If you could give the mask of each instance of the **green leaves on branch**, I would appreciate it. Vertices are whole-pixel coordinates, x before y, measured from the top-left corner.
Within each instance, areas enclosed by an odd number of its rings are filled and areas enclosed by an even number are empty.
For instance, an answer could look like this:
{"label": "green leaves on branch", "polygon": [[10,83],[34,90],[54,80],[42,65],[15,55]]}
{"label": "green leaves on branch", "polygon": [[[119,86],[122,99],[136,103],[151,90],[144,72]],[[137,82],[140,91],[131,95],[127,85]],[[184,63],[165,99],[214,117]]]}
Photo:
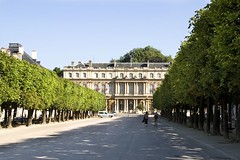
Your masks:
{"label": "green leaves on branch", "polygon": [[[48,70],[37,65],[32,65],[25,61],[21,61],[4,53],[0,52],[0,104],[7,102],[13,102],[26,109],[46,110],[53,106],[57,109],[63,110],[62,109],[78,111],[84,110],[88,110],[92,108],[95,110],[100,110],[105,104],[105,96],[100,93],[94,91],[80,86],[70,81],[65,79],[59,78],[55,72]],[[88,95],[93,96],[90,99]]]}

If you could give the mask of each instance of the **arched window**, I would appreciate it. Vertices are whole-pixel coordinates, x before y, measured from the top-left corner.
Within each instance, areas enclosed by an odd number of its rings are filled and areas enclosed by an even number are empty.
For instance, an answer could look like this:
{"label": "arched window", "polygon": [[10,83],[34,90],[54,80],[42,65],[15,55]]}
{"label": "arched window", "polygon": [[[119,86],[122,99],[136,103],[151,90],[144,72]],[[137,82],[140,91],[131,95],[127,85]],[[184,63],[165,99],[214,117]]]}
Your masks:
{"label": "arched window", "polygon": [[159,72],[157,75],[158,80],[159,79],[161,79],[161,74]]}
{"label": "arched window", "polygon": [[152,73],[150,73],[150,78],[154,78],[154,74]]}
{"label": "arched window", "polygon": [[95,73],[95,78],[98,78],[98,73]]}
{"label": "arched window", "polygon": [[139,72],[139,78],[142,78],[143,77],[141,72],[140,74]]}

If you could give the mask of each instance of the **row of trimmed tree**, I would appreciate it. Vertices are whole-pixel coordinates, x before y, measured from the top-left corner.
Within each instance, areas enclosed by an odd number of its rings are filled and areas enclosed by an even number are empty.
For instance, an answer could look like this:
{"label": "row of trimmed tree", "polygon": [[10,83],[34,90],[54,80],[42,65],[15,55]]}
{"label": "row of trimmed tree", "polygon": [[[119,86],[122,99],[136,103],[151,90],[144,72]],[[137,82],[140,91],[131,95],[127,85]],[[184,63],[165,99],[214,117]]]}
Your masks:
{"label": "row of trimmed tree", "polygon": [[12,127],[12,120],[16,117],[16,113],[17,109],[21,108],[28,111],[27,118],[27,126],[32,125],[32,121],[34,117],[33,113],[36,113],[36,111],[42,111],[42,123],[46,123],[46,119],[49,118],[49,122],[51,122],[52,118],[56,121],[63,121],[68,120],[70,116],[74,119],[77,118],[77,119],[85,117],[88,111],[96,112],[97,111],[105,108],[105,96],[102,94],[87,88],[81,86],[63,78],[59,78],[56,73],[40,66],[36,64],[31,64],[26,61],[22,61],[6,54],[7,53],[0,52],[0,101],[1,113],[5,113],[3,122],[0,126],[4,125],[6,127]]}
{"label": "row of trimmed tree", "polygon": [[[178,122],[185,124],[189,122],[192,127],[204,130],[215,135],[223,132],[224,138],[229,138],[229,131],[236,127],[236,139],[240,142],[240,66],[240,14],[239,10],[240,6],[240,1],[236,0],[213,0],[206,7],[196,12],[195,16],[190,19],[190,26],[191,30],[190,34],[182,44],[170,69],[163,82],[154,95],[154,107],[163,110],[163,115]],[[233,119],[232,114],[236,115],[235,120],[235,125],[232,124]]]}

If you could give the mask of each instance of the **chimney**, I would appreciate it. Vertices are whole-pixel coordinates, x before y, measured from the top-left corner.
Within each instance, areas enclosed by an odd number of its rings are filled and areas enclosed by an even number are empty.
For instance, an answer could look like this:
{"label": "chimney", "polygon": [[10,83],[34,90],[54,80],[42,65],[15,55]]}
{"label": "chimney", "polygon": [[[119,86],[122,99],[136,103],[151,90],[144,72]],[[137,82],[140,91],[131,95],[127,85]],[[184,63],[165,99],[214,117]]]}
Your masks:
{"label": "chimney", "polygon": [[32,50],[31,56],[33,60],[36,60],[37,58],[37,54],[36,50]]}
{"label": "chimney", "polygon": [[74,66],[74,61],[72,61],[71,64],[71,66]]}
{"label": "chimney", "polygon": [[92,67],[92,62],[93,61],[89,60],[89,67]]}
{"label": "chimney", "polygon": [[23,46],[19,46],[19,54],[20,52],[23,56],[24,53],[24,49]]}

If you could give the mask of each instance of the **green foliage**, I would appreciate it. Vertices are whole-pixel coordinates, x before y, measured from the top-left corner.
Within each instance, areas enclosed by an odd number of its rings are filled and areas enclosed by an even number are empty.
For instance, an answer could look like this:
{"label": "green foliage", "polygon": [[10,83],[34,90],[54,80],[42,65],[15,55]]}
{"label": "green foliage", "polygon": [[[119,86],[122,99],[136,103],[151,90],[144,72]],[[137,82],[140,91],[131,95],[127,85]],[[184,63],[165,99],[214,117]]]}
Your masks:
{"label": "green foliage", "polygon": [[120,57],[119,62],[148,62],[146,61],[153,62],[171,62],[172,60],[171,56],[165,56],[158,50],[150,46],[148,46],[144,48],[136,48],[132,50],[128,53],[123,56]]}
{"label": "green foliage", "polygon": [[16,103],[20,106],[26,109],[47,110],[53,106],[57,109],[62,110],[70,110],[74,111],[89,110],[99,110],[105,107],[105,96],[97,92],[78,85],[70,81],[65,79],[59,78],[55,72],[48,70],[37,65],[32,65],[25,61],[21,61],[4,53],[0,52],[0,104],[7,102],[10,104],[12,103]]}
{"label": "green foliage", "polygon": [[61,68],[56,67],[52,70],[59,76],[57,77],[62,77],[63,79],[63,70],[59,69]]}
{"label": "green foliage", "polygon": [[240,6],[240,1],[234,0],[226,1],[228,0],[212,0],[212,2],[204,8],[199,10],[190,20],[190,28],[192,28],[191,33],[182,44],[178,53],[169,71],[169,76],[155,93],[154,96],[154,105],[161,108],[173,106],[177,104],[197,105],[199,97],[211,97],[212,99],[219,100],[222,95],[236,95],[235,99],[240,99],[236,97],[240,92],[240,84],[239,82],[240,76],[239,72],[240,68],[240,26],[240,14],[239,10]]}

